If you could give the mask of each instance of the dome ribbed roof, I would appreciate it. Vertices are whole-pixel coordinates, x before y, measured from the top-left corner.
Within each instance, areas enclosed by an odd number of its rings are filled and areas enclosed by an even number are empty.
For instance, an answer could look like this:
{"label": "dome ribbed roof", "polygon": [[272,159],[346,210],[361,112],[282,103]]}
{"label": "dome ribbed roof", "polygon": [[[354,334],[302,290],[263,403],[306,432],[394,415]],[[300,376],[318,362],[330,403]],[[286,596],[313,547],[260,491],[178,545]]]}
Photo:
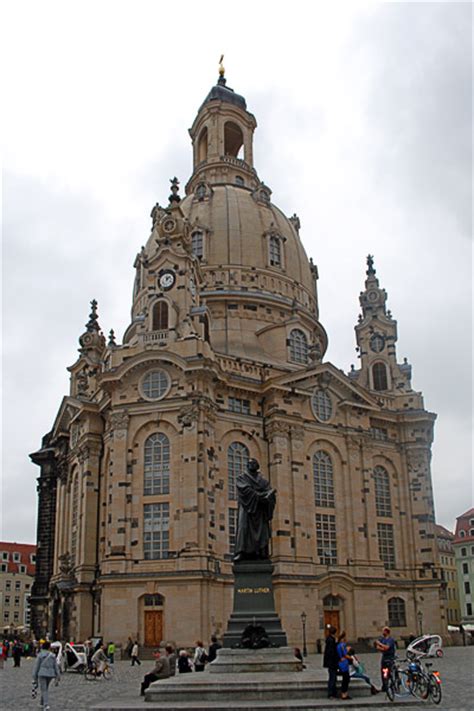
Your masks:
{"label": "dome ribbed roof", "polygon": [[[261,269],[269,269],[268,240],[264,237],[272,230],[282,238],[284,254],[284,274],[305,288],[309,293],[314,294],[314,284],[307,255],[296,231],[288,218],[273,203],[263,204],[255,200],[250,190],[230,184],[227,185],[214,185],[212,197],[208,200],[202,201],[196,200],[194,194],[188,195],[181,203],[181,208],[192,225],[199,225],[209,230],[208,249],[206,256],[206,267],[225,265],[230,265]],[[276,277],[281,270],[275,270]]]}
{"label": "dome ribbed roof", "polygon": [[234,90],[225,85],[225,80],[219,80],[218,84],[212,87],[209,93],[198,111],[202,109],[205,104],[211,101],[216,100],[233,104],[246,111],[246,101],[244,97],[234,92]]}

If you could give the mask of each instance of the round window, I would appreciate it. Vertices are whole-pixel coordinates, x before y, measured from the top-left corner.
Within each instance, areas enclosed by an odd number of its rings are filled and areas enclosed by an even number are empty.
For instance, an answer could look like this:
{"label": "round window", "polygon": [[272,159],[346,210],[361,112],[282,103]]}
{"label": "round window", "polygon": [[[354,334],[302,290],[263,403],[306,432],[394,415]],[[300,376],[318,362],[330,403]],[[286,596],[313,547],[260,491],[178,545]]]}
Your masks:
{"label": "round window", "polygon": [[331,417],[333,409],[331,398],[325,390],[317,389],[313,391],[312,400],[312,406],[315,417],[322,421],[328,421]]}
{"label": "round window", "polygon": [[165,395],[169,387],[169,376],[164,370],[155,370],[146,374],[142,381],[141,386],[142,392],[145,397],[152,400],[160,399]]}

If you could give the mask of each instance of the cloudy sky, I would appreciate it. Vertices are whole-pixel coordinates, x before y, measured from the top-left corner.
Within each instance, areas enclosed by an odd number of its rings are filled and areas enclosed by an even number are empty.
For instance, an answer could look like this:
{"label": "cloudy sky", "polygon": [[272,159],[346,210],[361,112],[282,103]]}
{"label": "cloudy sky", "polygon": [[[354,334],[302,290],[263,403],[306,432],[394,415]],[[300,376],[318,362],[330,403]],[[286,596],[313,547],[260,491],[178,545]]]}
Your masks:
{"label": "cloudy sky", "polygon": [[2,50],[4,54],[3,212],[3,540],[31,542],[35,539],[35,479],[40,471],[27,459],[50,429],[63,395],[68,393],[68,366],[76,360],[79,335],[83,332],[92,298],[98,298],[101,329],[114,328],[120,339],[129,321],[134,257],[149,235],[151,206],[167,201],[170,177],[177,175],[184,183],[190,174],[192,157],[187,129],[216,78],[219,55],[224,52],[228,85],[244,95],[258,122],[255,138],[255,163],[260,177],[273,189],[273,201],[288,214],[299,213],[305,248],[319,268],[320,318],[329,335],[328,360],[346,370],[356,363],[354,328],[359,311],[357,298],[364,284],[366,255],[373,252],[378,275],[399,328],[398,358],[407,357],[413,366],[413,387],[424,392],[426,408],[438,413],[432,464],[438,522],[453,528],[455,517],[472,505],[471,308],[471,5],[467,3],[309,3],[300,1],[179,2],[100,0],[23,2],[4,4]]}

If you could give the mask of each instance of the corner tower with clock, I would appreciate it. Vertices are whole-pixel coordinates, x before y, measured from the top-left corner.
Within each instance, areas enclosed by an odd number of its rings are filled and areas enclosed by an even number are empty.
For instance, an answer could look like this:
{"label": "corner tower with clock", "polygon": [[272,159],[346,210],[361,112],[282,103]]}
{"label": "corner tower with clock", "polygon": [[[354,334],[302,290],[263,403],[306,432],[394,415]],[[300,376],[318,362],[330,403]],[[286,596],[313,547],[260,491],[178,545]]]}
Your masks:
{"label": "corner tower with clock", "polygon": [[376,275],[373,256],[369,255],[367,259],[367,267],[365,289],[360,295],[359,299],[362,311],[358,323],[355,327],[358,353],[360,360],[360,370],[352,370],[349,376],[369,390],[402,394],[411,391],[411,367],[405,359],[403,364],[398,364],[396,357],[397,323],[393,318],[390,310],[386,309],[387,295],[385,289],[380,288],[379,281]]}

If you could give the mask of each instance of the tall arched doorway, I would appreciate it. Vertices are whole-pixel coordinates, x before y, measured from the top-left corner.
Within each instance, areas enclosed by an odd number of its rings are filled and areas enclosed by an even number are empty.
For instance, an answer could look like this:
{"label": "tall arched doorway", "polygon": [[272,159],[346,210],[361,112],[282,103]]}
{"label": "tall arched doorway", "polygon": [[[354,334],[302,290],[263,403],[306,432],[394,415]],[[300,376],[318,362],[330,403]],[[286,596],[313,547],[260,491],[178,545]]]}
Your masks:
{"label": "tall arched doorway", "polygon": [[164,625],[163,612],[164,602],[164,598],[161,594],[156,593],[152,594],[144,594],[143,598],[144,630],[144,645],[147,647],[156,647],[160,645],[163,639]]}
{"label": "tall arched doorway", "polygon": [[343,604],[342,598],[338,595],[328,594],[323,599],[323,604],[324,626],[325,634],[327,637],[328,631],[328,626],[334,626],[339,633],[341,630],[341,615]]}

